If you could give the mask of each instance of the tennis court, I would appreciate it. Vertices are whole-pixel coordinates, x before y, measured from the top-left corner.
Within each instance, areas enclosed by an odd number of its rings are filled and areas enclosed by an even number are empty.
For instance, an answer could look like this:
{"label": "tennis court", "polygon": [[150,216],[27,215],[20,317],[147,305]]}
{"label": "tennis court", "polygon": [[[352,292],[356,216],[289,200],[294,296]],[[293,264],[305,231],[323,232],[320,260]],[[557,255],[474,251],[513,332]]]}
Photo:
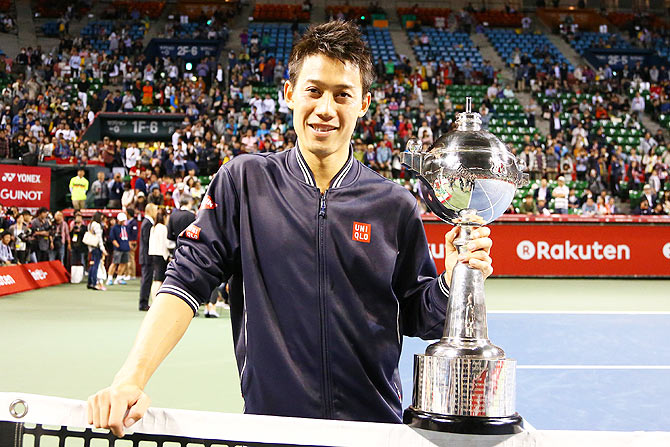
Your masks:
{"label": "tennis court", "polygon": [[[637,430],[667,430],[670,425],[670,415],[666,411],[670,385],[670,280],[562,280],[492,279],[486,282],[490,339],[518,361],[517,380],[517,409],[537,429],[630,431]],[[106,292],[87,291],[84,285],[63,285],[0,298],[0,356],[4,361],[0,373],[0,391],[13,391],[82,399],[108,385],[125,358],[144,314],[136,311],[138,284],[132,281],[129,286],[113,286]],[[230,321],[226,313],[219,319],[196,318],[184,338],[151,380],[147,390],[156,407],[176,408],[241,413],[242,405],[232,347]],[[401,366],[406,406],[411,400],[412,354],[424,351],[427,343],[414,339],[405,339]]]}

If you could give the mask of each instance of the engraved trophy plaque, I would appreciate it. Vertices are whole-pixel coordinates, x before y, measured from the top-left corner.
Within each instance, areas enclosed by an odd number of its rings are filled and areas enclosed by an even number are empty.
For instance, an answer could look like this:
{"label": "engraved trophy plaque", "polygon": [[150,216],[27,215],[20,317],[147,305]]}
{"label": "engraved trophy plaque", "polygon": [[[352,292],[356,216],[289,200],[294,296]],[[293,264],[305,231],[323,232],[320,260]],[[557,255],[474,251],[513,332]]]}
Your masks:
{"label": "engraved trophy plaque", "polygon": [[[458,262],[452,273],[448,306],[443,337],[428,347],[425,354],[416,354],[414,360],[414,384],[412,404],[404,413],[404,422],[415,427],[438,431],[479,434],[510,434],[522,431],[523,420],[515,410],[515,360],[506,358],[503,349],[491,343],[488,337],[483,275],[480,271]],[[522,162],[513,155],[497,137],[481,128],[480,114],[471,112],[471,98],[467,98],[466,111],[457,117],[457,129],[442,136],[425,152],[420,141],[410,140],[403,155],[403,164],[418,174],[422,195],[432,212],[444,221],[460,227],[460,234],[453,243],[459,252],[464,252],[474,229],[492,222],[505,212],[513,199],[517,188],[528,183]]]}

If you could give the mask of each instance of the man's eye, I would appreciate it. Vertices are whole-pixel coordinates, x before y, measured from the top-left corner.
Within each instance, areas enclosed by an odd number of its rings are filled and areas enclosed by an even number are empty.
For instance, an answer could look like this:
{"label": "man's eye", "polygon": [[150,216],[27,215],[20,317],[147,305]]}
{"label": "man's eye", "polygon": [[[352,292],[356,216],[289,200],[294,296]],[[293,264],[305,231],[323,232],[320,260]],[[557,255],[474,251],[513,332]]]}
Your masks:
{"label": "man's eye", "polygon": [[346,92],[343,92],[339,94],[342,96],[347,97],[351,97],[351,95],[350,94]]}
{"label": "man's eye", "polygon": [[314,88],[310,88],[309,87],[308,92],[317,94],[319,93],[318,89]]}

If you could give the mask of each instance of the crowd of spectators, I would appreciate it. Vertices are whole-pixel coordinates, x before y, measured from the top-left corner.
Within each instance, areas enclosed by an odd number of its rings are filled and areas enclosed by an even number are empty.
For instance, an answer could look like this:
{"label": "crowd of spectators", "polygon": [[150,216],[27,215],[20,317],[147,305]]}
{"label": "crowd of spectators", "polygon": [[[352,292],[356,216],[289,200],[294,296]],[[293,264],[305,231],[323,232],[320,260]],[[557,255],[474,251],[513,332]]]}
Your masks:
{"label": "crowd of spectators", "polygon": [[[192,196],[197,206],[207,188],[202,179],[213,175],[221,164],[243,153],[284,151],[295,145],[296,137],[282,88],[288,73],[283,61],[268,57],[263,41],[266,36],[245,32],[238,36],[244,48],[241,52],[228,51],[226,64],[209,57],[190,65],[170,57],[146,58],[141,40],[128,41],[129,28],[142,21],[141,17],[118,22],[109,35],[95,37],[110,40],[110,51],[99,51],[82,37],[63,37],[57,49],[25,48],[12,62],[0,56],[0,158],[23,158],[33,156],[44,161],[56,159],[86,167],[94,174],[82,197],[71,187],[73,205],[78,209],[87,207],[143,210],[147,203],[176,208],[183,193]],[[627,212],[625,191],[648,184],[657,198],[647,208],[668,213],[666,194],[669,159],[663,132],[645,136],[630,154],[619,145],[607,141],[597,120],[610,120],[631,129],[643,129],[639,117],[645,110],[654,116],[667,110],[668,69],[631,67],[616,72],[607,67],[596,70],[581,66],[571,71],[538,55],[544,61],[539,68],[523,55],[515,56],[516,90],[544,96],[525,108],[526,124],[532,129],[538,120],[549,120],[550,135],[526,134],[521,142],[509,143],[510,149],[525,159],[534,180],[546,178],[553,186],[560,175],[567,181],[587,181],[589,186],[578,199],[582,205],[592,194],[595,202],[604,190],[604,204],[615,198],[619,212]],[[453,104],[447,92],[448,86],[465,82],[490,86],[485,97],[476,107],[483,113],[485,124],[496,115],[496,99],[514,97],[512,86],[499,84],[493,66],[487,62],[481,72],[471,72],[449,60],[412,64],[409,55],[397,55],[400,62],[376,61],[378,80],[372,87],[373,105],[354,132],[354,157],[383,175],[417,189],[399,160],[408,138],[419,137],[426,146],[450,129],[461,104]],[[139,105],[152,112],[180,112],[186,116],[170,141],[134,143],[108,138],[90,143],[79,138],[98,112],[136,111]],[[227,41],[226,16],[201,17],[196,28],[201,38]],[[174,20],[163,31],[163,37],[182,36],[189,24]],[[566,93],[589,93],[592,99],[565,105],[557,99]],[[642,90],[648,82],[653,95],[647,104],[628,93]],[[573,112],[574,117],[566,121],[561,115]],[[436,100],[428,103],[429,91]],[[299,33],[297,23],[292,32]]]}

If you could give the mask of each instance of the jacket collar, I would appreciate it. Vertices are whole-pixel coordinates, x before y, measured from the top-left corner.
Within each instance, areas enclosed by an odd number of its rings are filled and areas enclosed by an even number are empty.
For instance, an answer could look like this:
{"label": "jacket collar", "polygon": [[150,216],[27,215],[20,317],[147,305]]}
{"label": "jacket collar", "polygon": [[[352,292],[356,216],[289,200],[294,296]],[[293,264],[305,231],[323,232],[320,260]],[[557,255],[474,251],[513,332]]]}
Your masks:
{"label": "jacket collar", "polygon": [[[313,174],[297,145],[290,151],[288,158],[288,166],[290,171],[301,180],[312,187],[316,187],[315,179]],[[357,175],[359,167],[353,155],[353,145],[350,145],[349,151],[349,155],[345,163],[331,181],[329,189],[333,189],[347,186],[353,182]]]}

